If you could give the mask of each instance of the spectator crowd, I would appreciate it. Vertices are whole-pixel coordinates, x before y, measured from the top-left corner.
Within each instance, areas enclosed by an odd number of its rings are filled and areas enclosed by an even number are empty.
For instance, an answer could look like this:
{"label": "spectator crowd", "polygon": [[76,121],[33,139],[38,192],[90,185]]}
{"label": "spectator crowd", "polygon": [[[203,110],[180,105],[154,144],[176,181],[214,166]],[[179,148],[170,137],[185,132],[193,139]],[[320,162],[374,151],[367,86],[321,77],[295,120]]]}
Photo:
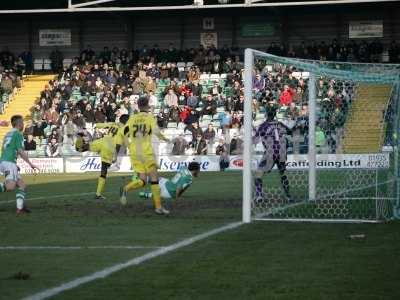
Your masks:
{"label": "spectator crowd", "polygon": [[23,52],[19,57],[15,57],[6,47],[0,53],[0,114],[4,113],[5,109],[8,104],[12,99],[16,93],[18,89],[22,87],[22,78],[25,72],[26,68],[26,64],[24,60]]}
{"label": "spectator crowd", "polygon": [[[243,54],[239,48],[225,46],[221,49],[201,47],[183,51],[177,50],[172,44],[166,49],[160,49],[156,44],[151,48],[146,47],[130,52],[124,49],[104,47],[102,51],[96,52],[89,46],[67,66],[63,66],[61,53],[57,50],[52,52],[52,68],[58,71],[58,76],[45,87],[31,113],[31,122],[25,127],[26,149],[33,151],[39,148],[49,157],[74,153],[74,140],[78,134],[83,136],[86,143],[103,136],[104,132],[96,127],[96,123],[117,122],[122,114],[134,114],[138,110],[137,101],[140,96],[149,96],[151,110],[157,118],[158,125],[173,138],[173,144],[167,154],[216,154],[221,156],[221,168],[225,169],[228,154],[241,154],[243,147],[241,128],[243,124],[244,97],[243,92]],[[253,80],[253,118],[256,123],[262,121],[268,109],[278,109],[278,118],[289,124],[293,131],[289,144],[292,152],[307,153],[308,112],[307,93],[308,78],[291,66],[268,64],[264,61],[256,61]],[[330,152],[335,152],[353,94],[353,83],[320,78],[317,85],[318,113],[317,143],[320,149]],[[334,39],[330,45],[311,43],[288,48],[272,43],[266,50],[272,54],[311,59],[342,61],[379,62],[384,47],[378,42],[340,44]],[[18,66],[23,66],[27,71],[32,57],[28,52],[16,59],[7,54],[0,54],[3,69],[1,87],[15,87],[4,77],[18,74]],[[394,41],[389,48],[390,62],[396,62],[399,58],[399,47]]]}

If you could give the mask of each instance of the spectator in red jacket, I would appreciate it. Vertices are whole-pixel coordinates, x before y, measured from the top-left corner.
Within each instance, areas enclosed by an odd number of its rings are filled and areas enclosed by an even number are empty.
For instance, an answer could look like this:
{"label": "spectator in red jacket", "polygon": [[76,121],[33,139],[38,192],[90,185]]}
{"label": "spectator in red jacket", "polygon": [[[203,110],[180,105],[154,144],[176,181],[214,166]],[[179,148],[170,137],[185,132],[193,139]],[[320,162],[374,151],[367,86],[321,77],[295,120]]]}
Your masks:
{"label": "spectator in red jacket", "polygon": [[179,94],[185,93],[184,94],[185,97],[189,97],[190,95],[191,90],[190,89],[186,84],[186,81],[183,81],[181,87],[179,89]]}
{"label": "spectator in red jacket", "polygon": [[189,106],[185,106],[180,112],[179,116],[181,121],[181,122],[185,122],[185,121],[188,117],[190,115],[191,109]]}
{"label": "spectator in red jacket", "polygon": [[288,106],[292,103],[293,99],[293,94],[294,94],[292,90],[288,85],[284,85],[284,89],[281,94],[280,97],[280,104],[283,106]]}

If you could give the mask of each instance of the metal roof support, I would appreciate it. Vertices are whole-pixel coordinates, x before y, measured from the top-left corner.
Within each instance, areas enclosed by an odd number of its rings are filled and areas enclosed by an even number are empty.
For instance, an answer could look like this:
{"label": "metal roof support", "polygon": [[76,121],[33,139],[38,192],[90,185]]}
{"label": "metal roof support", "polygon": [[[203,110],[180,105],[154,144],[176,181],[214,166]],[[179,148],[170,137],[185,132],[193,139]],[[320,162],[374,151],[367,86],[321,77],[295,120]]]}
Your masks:
{"label": "metal roof support", "polygon": [[[251,3],[251,5],[243,4],[206,5],[200,6],[191,5],[171,6],[159,6],[137,7],[77,7],[73,5],[69,8],[55,9],[36,9],[14,10],[0,10],[0,14],[19,14],[52,13],[84,12],[89,12],[132,11],[154,11],[177,10],[215,9],[226,8],[238,8],[261,7],[278,7],[301,6],[336,5],[370,3],[375,4],[389,2],[396,2],[399,0],[328,0],[322,1],[311,1],[283,2]],[[102,2],[107,0],[98,0]],[[108,0],[113,1],[115,0]]]}

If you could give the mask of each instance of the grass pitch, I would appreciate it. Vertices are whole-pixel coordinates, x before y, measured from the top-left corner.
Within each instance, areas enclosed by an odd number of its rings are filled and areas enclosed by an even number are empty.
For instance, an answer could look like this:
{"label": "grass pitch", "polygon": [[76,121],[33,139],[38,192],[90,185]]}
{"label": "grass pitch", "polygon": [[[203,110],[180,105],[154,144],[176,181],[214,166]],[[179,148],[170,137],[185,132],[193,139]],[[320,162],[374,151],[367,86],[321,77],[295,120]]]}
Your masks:
{"label": "grass pitch", "polygon": [[[400,299],[398,280],[400,276],[400,263],[397,263],[400,250],[400,222],[373,225],[339,224],[299,224],[256,222],[212,237],[171,253],[57,295],[55,299]],[[170,217],[157,216],[153,213],[151,201],[139,199],[135,192],[129,194],[129,204],[122,208],[118,202],[118,187],[128,178],[119,175],[110,177],[106,186],[108,201],[96,202],[93,198],[98,174],[80,175],[41,175],[37,177],[25,177],[29,184],[28,203],[33,212],[29,215],[16,217],[14,199],[14,193],[0,195],[0,299],[18,299],[145,254],[155,247],[162,247],[235,221],[239,221],[241,217],[241,173],[203,173],[184,196],[184,200],[179,203],[168,203],[172,213]],[[62,247],[56,248],[4,249],[9,246]],[[361,233],[367,236],[361,240],[351,240],[348,235]],[[30,275],[25,280],[18,277],[19,272]]]}

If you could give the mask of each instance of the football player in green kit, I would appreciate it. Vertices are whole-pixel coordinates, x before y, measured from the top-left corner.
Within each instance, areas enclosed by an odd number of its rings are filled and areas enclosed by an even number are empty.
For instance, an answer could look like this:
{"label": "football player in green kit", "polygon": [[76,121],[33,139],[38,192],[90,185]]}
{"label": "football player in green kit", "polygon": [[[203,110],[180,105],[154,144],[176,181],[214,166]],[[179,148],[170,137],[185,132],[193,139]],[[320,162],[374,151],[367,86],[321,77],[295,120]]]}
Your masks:
{"label": "football player in green kit", "polygon": [[23,117],[20,115],[14,115],[11,119],[11,124],[13,128],[6,134],[3,140],[2,151],[0,159],[0,171],[5,177],[5,181],[0,183],[0,193],[3,192],[12,191],[16,189],[16,197],[17,215],[30,212],[30,211],[25,204],[25,195],[26,185],[19,173],[19,169],[17,165],[17,156],[21,157],[32,169],[38,169],[38,167],[31,162],[24,150],[24,139],[22,133],[24,128]]}

